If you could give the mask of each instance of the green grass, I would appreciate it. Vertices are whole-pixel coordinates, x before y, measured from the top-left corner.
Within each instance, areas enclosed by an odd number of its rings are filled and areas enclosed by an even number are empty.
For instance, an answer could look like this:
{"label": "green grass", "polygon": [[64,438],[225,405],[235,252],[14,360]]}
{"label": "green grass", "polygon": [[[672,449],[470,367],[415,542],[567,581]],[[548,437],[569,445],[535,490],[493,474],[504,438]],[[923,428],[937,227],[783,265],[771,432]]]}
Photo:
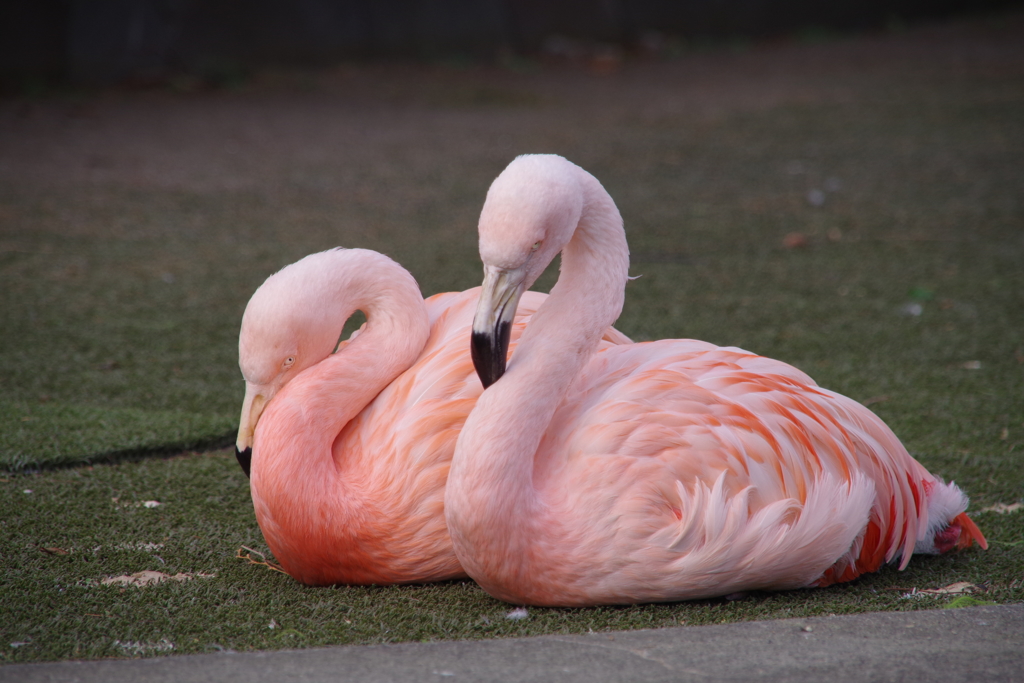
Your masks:
{"label": "green grass", "polygon": [[115,460],[136,456],[175,453],[198,447],[221,447],[233,441],[237,427],[230,418],[207,414],[178,411],[143,410],[132,408],[104,408],[79,404],[19,403],[0,401],[0,450],[3,454],[2,464],[9,470],[31,469],[40,465],[54,466],[94,461]]}
{"label": "green grass", "polygon": [[[371,67],[303,77],[303,88],[255,84],[221,93],[101,93],[73,102],[57,98],[0,103],[0,470],[0,662],[141,655],[180,652],[563,633],[821,614],[942,607],[954,597],[902,598],[908,592],[967,580],[986,589],[973,599],[1012,603],[1024,600],[1024,513],[975,515],[993,547],[939,558],[916,558],[905,573],[889,569],[848,585],[722,601],[575,610],[534,609],[520,622],[469,581],[417,587],[312,589],[234,556],[241,545],[265,552],[243,476],[227,451],[166,456],[230,443],[242,394],[235,341],[246,300],[268,274],[310,252],[338,245],[379,249],[410,268],[426,294],[479,285],[474,223],[490,180],[519,152],[561,152],[601,178],[625,216],[634,276],[618,327],[637,340],[685,336],[743,348],[793,363],[825,386],[870,404],[926,467],[968,491],[974,510],[1024,499],[1024,45],[1020,14],[887,36],[695,54],[670,63],[628,65],[605,79],[571,71],[514,72]],[[144,588],[100,586],[101,578],[147,570],[216,575]],[[783,246],[793,231],[806,236],[803,248]],[[824,193],[820,207],[807,200],[812,189]]]}
{"label": "green grass", "polygon": [[[361,643],[480,638],[717,623],[739,620],[849,613],[870,610],[908,610],[944,606],[957,596],[905,598],[912,587],[929,588],[963,580],[988,584],[987,600],[1018,601],[1024,598],[1024,587],[1008,587],[1019,575],[1019,552],[997,545],[986,554],[974,551],[951,556],[919,558],[903,573],[889,569],[855,583],[818,590],[755,594],[742,601],[711,600],[672,604],[582,609],[529,609],[527,620],[507,619],[512,607],[490,597],[468,580],[427,586],[308,588],[286,576],[234,557],[241,546],[267,553],[253,520],[245,479],[228,452],[61,470],[39,475],[17,475],[2,483],[4,571],[0,593],[2,650],[4,661],[102,657],[165,653],[160,644],[171,643],[177,653]],[[98,585],[101,578],[144,570],[211,574],[215,576],[140,588]],[[990,513],[977,518],[995,540],[1020,529]],[[139,504],[148,499],[162,503],[150,509]]]}

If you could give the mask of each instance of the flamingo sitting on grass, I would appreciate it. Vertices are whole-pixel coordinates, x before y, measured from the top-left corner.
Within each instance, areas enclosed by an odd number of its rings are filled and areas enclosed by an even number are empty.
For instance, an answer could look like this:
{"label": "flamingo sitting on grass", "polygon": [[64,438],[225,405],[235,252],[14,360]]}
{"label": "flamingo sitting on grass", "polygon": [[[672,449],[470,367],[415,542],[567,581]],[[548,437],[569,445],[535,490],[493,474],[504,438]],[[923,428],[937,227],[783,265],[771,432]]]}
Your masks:
{"label": "flamingo sitting on grass", "polygon": [[[310,255],[272,275],[253,295],[244,313],[239,340],[239,363],[247,385],[235,451],[250,481],[256,516],[269,548],[288,574],[307,585],[421,583],[464,576],[450,543],[443,512],[444,487],[458,431],[482,390],[467,351],[478,289],[436,295],[424,301],[414,278],[394,261],[376,252],[359,249],[338,249]],[[525,297],[509,330],[513,344],[546,295]],[[367,323],[347,341],[337,343],[344,323],[356,309],[366,313]],[[624,335],[607,329],[605,344],[630,342]]]}
{"label": "flamingo sitting on grass", "polygon": [[[914,552],[937,553],[987,542],[966,514],[967,496],[916,462],[882,421],[858,402],[822,388],[795,367],[740,350],[687,339],[600,347],[601,332],[616,321],[622,307],[629,260],[621,217],[611,197],[591,174],[558,156],[523,156],[512,162],[490,187],[480,218],[480,252],[486,274],[473,326],[472,353],[485,389],[459,436],[448,480],[445,510],[456,553],[465,571],[493,596],[516,604],[570,606],[707,598],[754,589],[792,589],[846,581],[893,561],[905,568]],[[511,323],[520,297],[558,252],[562,253],[561,274],[549,297],[532,316],[507,366],[503,330]]]}

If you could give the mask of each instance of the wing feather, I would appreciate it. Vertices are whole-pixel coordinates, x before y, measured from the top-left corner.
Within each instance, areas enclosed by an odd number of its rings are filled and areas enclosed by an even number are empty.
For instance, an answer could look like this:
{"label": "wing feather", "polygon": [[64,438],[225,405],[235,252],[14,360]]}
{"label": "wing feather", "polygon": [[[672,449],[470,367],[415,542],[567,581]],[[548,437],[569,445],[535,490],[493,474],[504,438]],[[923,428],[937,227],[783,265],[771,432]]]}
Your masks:
{"label": "wing feather", "polygon": [[[740,350],[686,339],[604,347],[572,386],[553,419],[535,461],[535,482],[562,481],[561,491],[545,491],[553,517],[570,509],[589,509],[588,515],[572,514],[573,519],[595,519],[606,528],[594,537],[621,536],[626,529],[664,554],[660,566],[671,565],[673,582],[685,574],[707,582],[707,595],[722,594],[724,588],[707,577],[722,576],[726,566],[738,585],[783,588],[846,580],[898,558],[905,562],[929,517],[919,488],[933,477],[910,456],[884,423],[862,405],[822,388],[797,368]],[[565,547],[579,547],[607,564],[610,572],[625,571],[629,564],[576,538]],[[565,535],[588,533],[566,527]]]}

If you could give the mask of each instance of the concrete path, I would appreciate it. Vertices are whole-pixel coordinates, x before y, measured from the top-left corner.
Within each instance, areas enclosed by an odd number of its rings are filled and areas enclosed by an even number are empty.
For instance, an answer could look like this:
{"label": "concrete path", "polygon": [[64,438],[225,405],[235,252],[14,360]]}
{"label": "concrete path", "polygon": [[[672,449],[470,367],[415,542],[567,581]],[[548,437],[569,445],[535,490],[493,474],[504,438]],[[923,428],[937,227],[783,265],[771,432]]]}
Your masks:
{"label": "concrete path", "polygon": [[755,622],[727,625],[520,639],[326,648],[297,651],[210,654],[147,659],[49,663],[0,667],[0,681],[15,683],[58,682],[103,683],[185,683],[239,681],[247,683],[324,682],[351,681],[401,683],[407,681],[523,681],[609,683],[616,681],[756,681],[816,683],[821,681],[922,682],[1024,682],[1024,605],[1001,606]]}

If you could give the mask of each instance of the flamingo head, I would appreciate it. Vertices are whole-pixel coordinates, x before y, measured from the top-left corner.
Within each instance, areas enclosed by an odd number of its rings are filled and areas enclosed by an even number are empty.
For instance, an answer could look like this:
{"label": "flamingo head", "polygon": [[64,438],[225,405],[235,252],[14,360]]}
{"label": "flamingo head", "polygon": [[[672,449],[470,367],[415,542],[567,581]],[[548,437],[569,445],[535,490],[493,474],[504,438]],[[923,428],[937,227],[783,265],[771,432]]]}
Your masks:
{"label": "flamingo head", "polygon": [[335,350],[347,315],[339,317],[336,310],[328,304],[322,281],[331,267],[330,251],[307,257],[286,267],[266,280],[250,299],[243,316],[239,338],[239,364],[246,386],[236,443],[236,456],[244,472],[249,475],[253,437],[257,423],[267,404],[289,381],[304,370],[328,357]]}
{"label": "flamingo head", "polygon": [[504,373],[511,326],[521,296],[537,279],[571,238],[583,212],[583,193],[579,180],[579,167],[557,155],[525,155],[517,158],[495,179],[488,192],[479,222],[479,250],[484,266],[484,279],[473,325],[471,352],[475,367],[486,389]]}

